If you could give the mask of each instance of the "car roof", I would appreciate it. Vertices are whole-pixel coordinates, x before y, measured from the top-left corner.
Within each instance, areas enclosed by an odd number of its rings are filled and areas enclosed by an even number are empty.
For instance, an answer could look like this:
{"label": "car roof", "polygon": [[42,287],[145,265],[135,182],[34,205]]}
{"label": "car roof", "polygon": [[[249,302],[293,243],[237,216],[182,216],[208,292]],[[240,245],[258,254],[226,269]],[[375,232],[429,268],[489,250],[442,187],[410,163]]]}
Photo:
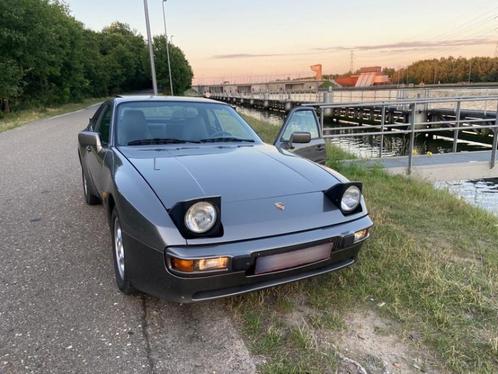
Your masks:
{"label": "car roof", "polygon": [[153,101],[176,102],[199,103],[209,103],[226,104],[218,101],[199,97],[170,96],[148,95],[127,95],[125,96],[118,96],[114,98],[114,102],[117,104],[125,102],[134,102]]}

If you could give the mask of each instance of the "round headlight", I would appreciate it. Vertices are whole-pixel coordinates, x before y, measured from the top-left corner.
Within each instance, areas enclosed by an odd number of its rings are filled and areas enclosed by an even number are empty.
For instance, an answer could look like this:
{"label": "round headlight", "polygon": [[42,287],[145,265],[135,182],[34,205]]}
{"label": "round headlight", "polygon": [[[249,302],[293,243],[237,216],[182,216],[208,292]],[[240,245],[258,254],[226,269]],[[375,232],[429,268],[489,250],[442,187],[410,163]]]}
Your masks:
{"label": "round headlight", "polygon": [[346,190],[343,195],[341,201],[341,209],[345,212],[350,212],[356,209],[360,203],[361,197],[361,193],[360,189],[356,186],[351,186],[346,189]]}
{"label": "round headlight", "polygon": [[207,202],[197,202],[190,207],[186,212],[184,221],[187,228],[194,233],[200,234],[204,233],[208,231],[213,227],[216,222],[217,217],[217,213],[215,207],[211,203]]}

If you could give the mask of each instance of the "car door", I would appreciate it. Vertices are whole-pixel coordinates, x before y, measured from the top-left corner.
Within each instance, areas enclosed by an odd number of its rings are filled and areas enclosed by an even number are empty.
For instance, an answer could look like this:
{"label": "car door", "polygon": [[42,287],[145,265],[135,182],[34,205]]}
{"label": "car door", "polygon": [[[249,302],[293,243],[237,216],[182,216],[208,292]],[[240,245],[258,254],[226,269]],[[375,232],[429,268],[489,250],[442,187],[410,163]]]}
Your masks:
{"label": "car door", "polygon": [[102,147],[98,150],[96,147],[90,146],[85,149],[86,155],[85,157],[87,169],[98,192],[102,192],[102,169],[104,162],[104,158],[109,151],[110,133],[113,109],[112,103],[108,102],[103,105],[102,110],[94,125],[92,130],[98,133],[99,135]]}
{"label": "car door", "polygon": [[[300,156],[311,160],[318,163],[324,163],[326,159],[326,153],[325,142],[321,134],[319,121],[316,112],[313,108],[303,107],[299,107],[292,110],[286,118],[282,127],[274,143],[277,147],[294,153]],[[292,142],[292,135],[295,133],[310,133],[310,142]]]}

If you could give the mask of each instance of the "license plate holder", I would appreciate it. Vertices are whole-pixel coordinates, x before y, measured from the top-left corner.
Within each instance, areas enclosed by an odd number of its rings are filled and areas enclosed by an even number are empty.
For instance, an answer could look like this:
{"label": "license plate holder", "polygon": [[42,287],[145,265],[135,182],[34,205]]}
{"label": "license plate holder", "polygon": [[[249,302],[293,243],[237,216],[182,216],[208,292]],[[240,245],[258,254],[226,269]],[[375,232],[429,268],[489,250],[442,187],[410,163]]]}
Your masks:
{"label": "license plate holder", "polygon": [[333,248],[333,243],[325,243],[309,247],[277,254],[263,256],[256,258],[255,273],[256,275],[269,273],[296,268],[302,266],[311,264],[329,259]]}

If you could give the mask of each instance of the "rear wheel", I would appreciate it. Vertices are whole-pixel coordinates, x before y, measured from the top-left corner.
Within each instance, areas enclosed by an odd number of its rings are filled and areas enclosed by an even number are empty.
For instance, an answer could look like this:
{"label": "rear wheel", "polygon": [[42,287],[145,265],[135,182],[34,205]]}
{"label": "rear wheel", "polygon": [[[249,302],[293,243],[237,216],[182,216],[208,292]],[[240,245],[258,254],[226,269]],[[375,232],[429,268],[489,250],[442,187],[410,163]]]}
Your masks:
{"label": "rear wheel", "polygon": [[82,181],[84,196],[85,202],[89,205],[95,205],[100,203],[100,199],[99,198],[94,192],[94,188],[92,183],[88,179],[85,174],[84,170],[82,168]]}
{"label": "rear wheel", "polygon": [[127,274],[126,263],[126,251],[125,244],[123,238],[123,233],[118,215],[115,208],[112,213],[112,227],[113,249],[114,268],[117,285],[121,292],[125,294],[132,294],[136,292],[128,278]]}

